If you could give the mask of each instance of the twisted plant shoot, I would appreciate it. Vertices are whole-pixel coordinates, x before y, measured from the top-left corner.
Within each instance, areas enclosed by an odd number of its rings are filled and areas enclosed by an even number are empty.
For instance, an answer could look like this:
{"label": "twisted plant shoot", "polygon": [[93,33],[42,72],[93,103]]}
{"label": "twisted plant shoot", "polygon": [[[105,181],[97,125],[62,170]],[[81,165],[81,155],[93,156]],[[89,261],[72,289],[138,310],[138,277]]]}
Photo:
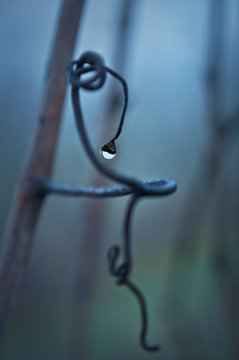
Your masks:
{"label": "twisted plant shoot", "polygon": [[[114,277],[116,284],[127,287],[134,295],[138,302],[141,314],[141,320],[140,343],[144,349],[153,352],[158,350],[159,346],[149,344],[146,339],[148,324],[148,319],[146,305],[144,297],[138,288],[130,279],[132,268],[131,229],[132,217],[135,206],[139,199],[143,197],[154,196],[162,196],[172,194],[176,189],[176,184],[174,180],[164,179],[158,179],[151,181],[143,181],[130,177],[124,175],[113,170],[99,160],[99,156],[95,154],[88,137],[83,118],[81,109],[80,96],[80,88],[91,91],[99,89],[104,85],[108,73],[119,81],[122,85],[124,93],[124,105],[118,129],[114,137],[103,145],[100,152],[105,159],[112,159],[116,154],[116,147],[115,143],[121,132],[123,125],[128,102],[128,89],[126,81],[117,73],[105,65],[101,56],[94,52],[89,51],[84,53],[78,60],[72,62],[68,65],[69,79],[72,88],[71,93],[73,108],[78,132],[86,152],[91,161],[98,171],[115,182],[124,185],[120,187],[99,189],[100,188],[90,189],[85,195],[95,196],[110,196],[131,195],[125,216],[124,223],[123,240],[122,249],[117,245],[112,245],[107,254],[110,275]],[[54,192],[64,192],[64,188],[58,189],[49,183],[48,190]],[[81,195],[84,195],[84,188],[81,189]],[[65,189],[65,193],[70,192],[69,189]],[[87,73],[87,76],[82,76]]]}

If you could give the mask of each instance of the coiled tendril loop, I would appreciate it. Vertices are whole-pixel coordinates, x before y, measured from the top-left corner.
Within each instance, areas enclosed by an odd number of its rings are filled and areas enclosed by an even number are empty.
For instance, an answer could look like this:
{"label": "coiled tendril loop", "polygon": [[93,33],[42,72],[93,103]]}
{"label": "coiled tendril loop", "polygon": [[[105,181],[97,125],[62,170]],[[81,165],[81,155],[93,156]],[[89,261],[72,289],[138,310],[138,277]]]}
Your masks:
{"label": "coiled tendril loop", "polygon": [[[140,341],[143,348],[149,351],[157,351],[160,347],[149,345],[146,340],[146,336],[148,324],[148,320],[145,300],[140,290],[128,279],[132,268],[131,239],[131,221],[133,212],[135,205],[139,198],[147,196],[162,196],[172,194],[176,189],[176,184],[174,180],[164,179],[159,179],[145,182],[126,176],[114,171],[101,162],[96,155],[91,145],[84,123],[80,103],[80,88],[91,91],[99,89],[104,85],[108,73],[121,82],[124,93],[124,105],[118,129],[114,138],[103,146],[108,146],[118,138],[122,130],[123,124],[128,102],[128,89],[126,81],[118,74],[114,71],[106,66],[101,56],[91,51],[87,51],[77,60],[68,64],[69,80],[72,86],[72,90],[71,94],[76,123],[79,134],[85,149],[91,161],[100,172],[112,180],[125,185],[132,189],[132,194],[126,213],[124,225],[124,240],[122,248],[123,252],[122,256],[123,258],[122,262],[118,265],[121,253],[121,248],[117,245],[113,245],[108,251],[107,256],[110,274],[114,277],[117,284],[126,286],[135,296],[138,301],[141,313],[142,326],[140,336]],[[88,73],[87,77],[82,77]]]}

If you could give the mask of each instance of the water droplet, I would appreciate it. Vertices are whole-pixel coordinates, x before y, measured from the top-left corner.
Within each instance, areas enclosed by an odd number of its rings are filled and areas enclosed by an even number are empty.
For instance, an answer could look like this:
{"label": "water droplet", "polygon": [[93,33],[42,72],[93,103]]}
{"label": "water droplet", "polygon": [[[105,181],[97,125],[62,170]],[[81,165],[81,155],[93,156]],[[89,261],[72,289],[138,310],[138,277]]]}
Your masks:
{"label": "water droplet", "polygon": [[111,159],[115,157],[116,153],[116,147],[114,141],[111,141],[102,146],[101,151],[101,155],[106,159]]}

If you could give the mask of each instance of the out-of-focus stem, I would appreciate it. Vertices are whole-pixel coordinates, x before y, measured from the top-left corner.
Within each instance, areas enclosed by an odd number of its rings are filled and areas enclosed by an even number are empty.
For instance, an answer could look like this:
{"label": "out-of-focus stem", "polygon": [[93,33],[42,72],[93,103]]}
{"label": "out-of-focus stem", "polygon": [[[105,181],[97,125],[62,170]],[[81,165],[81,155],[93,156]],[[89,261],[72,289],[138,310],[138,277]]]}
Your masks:
{"label": "out-of-focus stem", "polygon": [[[175,240],[172,245],[169,268],[167,276],[166,299],[171,296],[171,287],[175,282],[175,267],[187,258],[190,248],[195,246],[195,244],[199,239],[203,225],[214,197],[222,164],[222,156],[227,147],[230,122],[226,123],[226,119],[224,111],[223,100],[222,65],[223,61],[226,1],[224,0],[210,0],[209,17],[206,72],[205,77],[207,107],[208,111],[208,119],[209,141],[207,149],[204,151],[200,165],[200,169],[197,169],[187,196],[179,223],[175,235]],[[189,318],[187,308],[181,316],[186,326],[190,327],[190,332],[194,332],[199,342],[202,337],[199,328],[192,322],[192,318]],[[173,329],[175,341],[180,350],[185,340],[181,334]],[[204,171],[202,171],[202,164],[204,164]],[[190,251],[190,258],[192,256]]]}
{"label": "out-of-focus stem", "polygon": [[[102,237],[106,210],[106,203],[101,201],[97,202],[88,201],[84,201],[84,209],[80,208],[79,212],[84,211],[84,221],[79,224],[79,232],[84,234],[84,237],[79,236],[76,245],[76,251],[74,251],[74,257],[72,273],[73,289],[71,303],[71,319],[69,333],[69,340],[70,360],[74,360],[82,356],[82,346],[84,355],[86,358],[89,351],[89,343],[88,345],[91,297],[97,275],[98,258],[102,247],[105,242]],[[113,67],[120,75],[124,72],[131,18],[132,18],[135,0],[124,0],[122,3],[122,8],[120,13],[118,26],[116,30],[115,47],[113,62]],[[110,130],[117,122],[120,112],[120,105],[122,96],[121,92],[121,88],[117,82],[113,81],[109,94],[107,106],[106,110],[103,115],[103,123],[102,130],[99,135],[100,143],[104,143],[108,138],[112,138],[112,134],[110,134]],[[105,184],[100,176],[96,173],[91,182],[93,187],[98,186],[99,183]],[[92,219],[93,225],[89,226],[90,219]]]}

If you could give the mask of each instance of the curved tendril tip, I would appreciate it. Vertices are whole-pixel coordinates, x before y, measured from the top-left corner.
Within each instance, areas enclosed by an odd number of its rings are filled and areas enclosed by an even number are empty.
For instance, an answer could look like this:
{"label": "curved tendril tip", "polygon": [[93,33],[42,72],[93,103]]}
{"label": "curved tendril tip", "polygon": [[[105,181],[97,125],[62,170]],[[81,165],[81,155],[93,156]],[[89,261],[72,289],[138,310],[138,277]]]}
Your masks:
{"label": "curved tendril tip", "polygon": [[124,230],[124,240],[122,248],[123,252],[122,256],[124,261],[118,264],[121,253],[121,248],[117,245],[113,245],[108,251],[107,256],[110,274],[114,277],[117,284],[126,286],[135,296],[140,307],[142,326],[141,328],[140,339],[141,346],[148,351],[157,351],[160,347],[148,345],[146,338],[148,323],[148,318],[145,300],[140,290],[128,279],[132,268],[131,239],[131,226],[133,210],[138,199],[142,197],[151,196],[163,196],[173,193],[176,189],[176,184],[174,180],[164,179],[158,179],[148,182],[143,181],[123,175],[111,169],[101,162],[96,155],[90,143],[83,119],[80,103],[80,89],[94,91],[101,88],[104,84],[109,73],[111,75],[121,83],[124,93],[124,104],[119,125],[115,136],[102,147],[101,151],[106,158],[113,158],[116,153],[115,141],[119,136],[122,130],[128,102],[128,87],[126,81],[117,73],[105,65],[102,57],[96,53],[91,51],[86,51],[78,60],[70,62],[68,66],[69,78],[72,88],[71,96],[77,128],[83,145],[88,156],[97,170],[110,179],[118,183],[125,185],[131,189],[132,195],[126,212]]}

